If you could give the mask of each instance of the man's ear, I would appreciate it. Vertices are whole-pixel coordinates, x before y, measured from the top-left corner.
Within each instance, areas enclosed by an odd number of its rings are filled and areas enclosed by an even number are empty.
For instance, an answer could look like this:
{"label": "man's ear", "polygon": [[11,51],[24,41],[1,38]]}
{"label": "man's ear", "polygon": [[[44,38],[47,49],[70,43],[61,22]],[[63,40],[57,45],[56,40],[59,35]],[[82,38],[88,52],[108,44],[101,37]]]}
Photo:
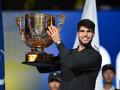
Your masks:
{"label": "man's ear", "polygon": [[78,35],[78,30],[77,33]]}
{"label": "man's ear", "polygon": [[48,83],[48,87],[50,88],[50,83]]}
{"label": "man's ear", "polygon": [[93,32],[93,38],[95,36],[95,32]]}

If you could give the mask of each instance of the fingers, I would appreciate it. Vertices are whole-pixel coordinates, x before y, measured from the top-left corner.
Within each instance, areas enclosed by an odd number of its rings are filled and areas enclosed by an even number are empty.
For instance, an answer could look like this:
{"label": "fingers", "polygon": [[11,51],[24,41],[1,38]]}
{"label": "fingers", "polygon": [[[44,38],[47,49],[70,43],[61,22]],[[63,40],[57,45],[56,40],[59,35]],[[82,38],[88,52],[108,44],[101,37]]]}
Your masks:
{"label": "fingers", "polygon": [[55,26],[51,26],[51,27],[53,31],[53,32],[57,32],[57,28]]}
{"label": "fingers", "polygon": [[47,34],[52,37],[52,34],[48,31],[47,30]]}
{"label": "fingers", "polygon": [[60,32],[61,28],[58,28],[58,32]]}
{"label": "fingers", "polygon": [[54,31],[55,32],[60,32],[60,28],[56,28],[55,26],[52,26],[52,28]]}
{"label": "fingers", "polygon": [[52,26],[48,27],[48,32],[47,30],[48,35],[52,36],[54,33],[58,32],[57,28],[55,26]]}
{"label": "fingers", "polygon": [[52,29],[49,27],[48,28],[47,33],[51,36],[53,33]]}
{"label": "fingers", "polygon": [[59,29],[54,26],[49,26],[47,32],[50,37],[51,37],[54,42],[60,41],[60,35],[58,30]]}

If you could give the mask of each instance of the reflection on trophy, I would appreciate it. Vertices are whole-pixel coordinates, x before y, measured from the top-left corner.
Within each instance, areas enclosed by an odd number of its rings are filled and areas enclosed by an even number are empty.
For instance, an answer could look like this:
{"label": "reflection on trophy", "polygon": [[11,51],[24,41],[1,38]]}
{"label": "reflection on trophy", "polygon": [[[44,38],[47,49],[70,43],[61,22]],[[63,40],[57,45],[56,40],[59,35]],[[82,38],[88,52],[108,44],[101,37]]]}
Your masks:
{"label": "reflection on trophy", "polygon": [[[45,48],[51,45],[53,42],[51,38],[47,33],[46,31],[48,30],[48,26],[53,25],[57,25],[57,26],[60,30],[63,23],[64,23],[65,17],[63,14],[58,15],[46,14],[26,14],[25,17],[17,17],[16,22],[19,28],[19,32],[21,37],[22,37],[22,39],[29,48],[30,46],[31,51],[26,53],[25,60],[25,62],[42,62],[40,61],[46,62],[50,62],[52,55],[53,54],[49,54],[45,52],[44,53],[44,48]],[[59,17],[59,21],[57,24],[58,19]]]}

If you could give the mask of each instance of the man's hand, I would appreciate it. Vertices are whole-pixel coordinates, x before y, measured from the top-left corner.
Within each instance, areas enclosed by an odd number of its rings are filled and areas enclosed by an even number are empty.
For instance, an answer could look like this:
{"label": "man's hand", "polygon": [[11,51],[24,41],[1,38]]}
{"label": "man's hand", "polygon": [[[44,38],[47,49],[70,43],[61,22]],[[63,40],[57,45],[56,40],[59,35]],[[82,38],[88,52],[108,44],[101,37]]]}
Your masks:
{"label": "man's hand", "polygon": [[55,43],[59,42],[61,40],[59,31],[61,31],[59,29],[54,26],[50,26],[49,28],[48,26],[48,32],[47,30],[48,35],[50,35],[52,39]]}

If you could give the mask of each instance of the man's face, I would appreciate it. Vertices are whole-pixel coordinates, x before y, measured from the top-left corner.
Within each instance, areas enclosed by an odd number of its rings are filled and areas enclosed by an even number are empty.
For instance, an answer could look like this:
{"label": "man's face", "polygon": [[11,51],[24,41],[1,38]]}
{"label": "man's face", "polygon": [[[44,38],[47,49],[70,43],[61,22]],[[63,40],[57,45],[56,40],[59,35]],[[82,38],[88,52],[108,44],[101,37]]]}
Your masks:
{"label": "man's face", "polygon": [[107,70],[103,73],[103,77],[106,83],[110,83],[108,84],[112,83],[113,77],[114,79],[115,73],[111,70]]}
{"label": "man's face", "polygon": [[81,44],[85,46],[89,45],[91,42],[93,38],[94,34],[94,32],[86,27],[82,26],[79,28],[78,35],[78,36],[80,43]]}
{"label": "man's face", "polygon": [[49,82],[49,86],[50,90],[59,90],[60,88],[60,82],[56,81],[51,81],[53,82]]}

